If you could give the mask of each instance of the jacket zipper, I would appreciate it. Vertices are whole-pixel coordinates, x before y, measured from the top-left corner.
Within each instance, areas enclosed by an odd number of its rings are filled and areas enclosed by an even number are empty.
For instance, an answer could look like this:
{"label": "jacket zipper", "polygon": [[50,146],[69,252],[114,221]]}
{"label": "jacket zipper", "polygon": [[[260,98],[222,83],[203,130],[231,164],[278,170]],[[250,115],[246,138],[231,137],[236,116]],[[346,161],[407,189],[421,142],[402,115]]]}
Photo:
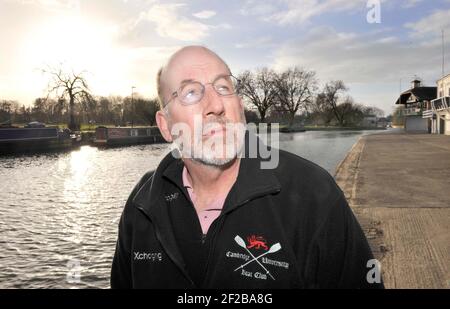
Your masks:
{"label": "jacket zipper", "polygon": [[[187,273],[184,268],[179,262],[179,261],[172,256],[167,249],[166,252],[171,259],[177,266],[183,274],[188,281],[190,282],[193,287],[197,287],[196,285]],[[159,229],[156,224],[153,223],[153,220],[152,220],[150,215],[140,206],[136,207],[152,222],[155,229],[156,238],[163,246],[164,247],[160,234]]]}

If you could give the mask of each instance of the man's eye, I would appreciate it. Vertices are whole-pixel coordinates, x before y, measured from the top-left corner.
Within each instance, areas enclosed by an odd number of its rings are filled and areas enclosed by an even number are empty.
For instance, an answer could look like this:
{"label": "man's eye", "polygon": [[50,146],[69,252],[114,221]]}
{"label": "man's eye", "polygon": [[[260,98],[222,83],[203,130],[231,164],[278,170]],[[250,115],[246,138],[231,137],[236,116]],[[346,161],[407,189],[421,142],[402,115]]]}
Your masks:
{"label": "man's eye", "polygon": [[227,85],[219,85],[216,87],[217,91],[220,91],[218,92],[222,93],[226,94],[231,92],[231,88]]}
{"label": "man's eye", "polygon": [[189,98],[193,96],[196,96],[198,92],[195,88],[191,88],[189,89],[185,89],[183,92],[184,95],[182,95],[186,98]]}
{"label": "man's eye", "polygon": [[187,92],[185,96],[188,97],[195,95],[195,90],[191,90]]}

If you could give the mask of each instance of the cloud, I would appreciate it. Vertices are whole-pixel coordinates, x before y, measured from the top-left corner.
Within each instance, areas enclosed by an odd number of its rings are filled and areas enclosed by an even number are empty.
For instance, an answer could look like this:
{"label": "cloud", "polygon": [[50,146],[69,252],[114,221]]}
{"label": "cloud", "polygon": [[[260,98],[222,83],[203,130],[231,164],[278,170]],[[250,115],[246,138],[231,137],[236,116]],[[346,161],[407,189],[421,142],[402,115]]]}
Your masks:
{"label": "cloud", "polygon": [[229,30],[233,28],[233,26],[231,24],[227,23],[222,23],[220,24],[219,24],[215,26],[209,26],[213,29],[218,29]]}
{"label": "cloud", "polygon": [[[159,69],[167,60],[169,56],[183,46],[174,45],[176,46],[139,47],[141,48],[124,49],[123,56],[129,63],[127,72],[130,81],[133,81],[133,85],[136,86],[138,91],[142,94],[149,97],[153,97],[157,95],[156,88],[156,74]],[[117,92],[123,94],[124,90]]]}
{"label": "cloud", "polygon": [[[419,74],[432,78],[437,66],[440,55],[433,46],[411,45],[407,42],[399,41],[394,36],[380,37],[353,33],[339,32],[330,27],[318,27],[311,30],[304,39],[287,41],[275,54],[275,66],[281,68],[288,66],[294,63],[305,66],[318,72],[323,79],[342,79],[347,82],[356,83],[364,82],[368,83],[380,80],[396,80],[400,75]],[[397,44],[387,44],[395,41]]]}
{"label": "cloud", "polygon": [[409,23],[405,24],[405,27],[412,30],[410,37],[418,39],[430,38],[436,36],[440,36],[442,29],[450,29],[450,10],[438,10],[430,15],[423,18],[418,21],[413,23]]}
{"label": "cloud", "polygon": [[178,15],[178,10],[186,5],[184,4],[161,4],[154,6],[144,14],[145,18],[148,20],[156,23],[156,32],[162,37],[168,37],[183,41],[200,41],[209,35],[210,26]]}
{"label": "cloud", "polygon": [[173,39],[184,42],[204,42],[214,30],[227,30],[232,29],[232,25],[226,22],[218,24],[209,24],[197,19],[208,19],[217,13],[213,11],[200,11],[190,16],[186,14],[189,8],[183,3],[157,3],[153,2],[151,6],[142,11],[127,21],[122,23],[120,34],[117,39],[120,44],[135,46],[154,46],[156,41],[160,44],[170,44]]}
{"label": "cloud", "polygon": [[[282,69],[296,65],[315,71],[322,83],[332,80],[340,79],[350,86],[350,90],[358,88],[360,93],[354,98],[365,103],[374,104],[375,94],[381,101],[379,106],[388,111],[398,92],[399,79],[403,79],[403,86],[416,74],[424,80],[426,84],[433,85],[440,74],[441,52],[433,46],[418,44],[399,39],[393,36],[380,36],[376,34],[371,35],[367,33],[362,34],[339,32],[332,27],[324,26],[313,28],[304,39],[296,39],[285,42],[273,55],[273,65],[275,69]],[[374,94],[373,89],[383,89]],[[369,98],[368,94],[372,94]]]}
{"label": "cloud", "polygon": [[398,38],[394,36],[387,36],[389,37],[384,37],[377,40],[376,42],[379,43],[390,44],[398,42]]}
{"label": "cloud", "polygon": [[424,1],[422,0],[406,0],[404,4],[402,6],[405,8],[412,8],[416,6],[420,3]]}
{"label": "cloud", "polygon": [[278,4],[265,2],[263,3],[257,2],[253,0],[248,0],[244,5],[244,9],[241,9],[241,14],[246,15],[256,15],[262,17],[263,20],[276,22],[281,25],[294,24],[301,24],[307,22],[312,18],[331,11],[335,12],[352,11],[366,8],[366,1],[344,0],[284,0]]}
{"label": "cloud", "polygon": [[263,46],[266,47],[271,44],[272,40],[273,39],[269,36],[262,36],[264,37],[259,37],[253,40],[248,41],[235,44],[235,47],[239,49],[248,48],[258,48]]}
{"label": "cloud", "polygon": [[216,15],[216,12],[214,11],[208,10],[204,10],[193,14],[193,16],[198,18],[201,19],[208,19]]}
{"label": "cloud", "polygon": [[209,36],[209,34],[212,28],[211,26],[183,16],[178,12],[187,5],[183,4],[155,4],[147,11],[142,13],[136,23],[137,24],[143,21],[148,21],[156,24],[156,31],[158,35],[164,38],[170,38],[182,41],[192,41],[197,42],[202,40]]}
{"label": "cloud", "polygon": [[197,19],[207,19],[217,14],[213,11],[202,11],[192,14],[196,19],[183,16],[184,11],[188,6],[183,3],[179,3],[163,4],[159,3],[153,5],[148,9],[140,13],[138,17],[122,25],[122,33],[119,39],[123,42],[132,40],[138,37],[141,42],[148,41],[149,33],[149,23],[156,26],[152,28],[160,38],[173,39],[184,42],[202,42],[210,35],[213,30],[228,30],[233,28],[229,23],[223,23],[215,25],[203,23]]}
{"label": "cloud", "polygon": [[247,0],[248,1],[245,1],[242,7],[239,11],[241,15],[246,16],[263,16],[274,13],[276,11],[276,7],[266,1]]}

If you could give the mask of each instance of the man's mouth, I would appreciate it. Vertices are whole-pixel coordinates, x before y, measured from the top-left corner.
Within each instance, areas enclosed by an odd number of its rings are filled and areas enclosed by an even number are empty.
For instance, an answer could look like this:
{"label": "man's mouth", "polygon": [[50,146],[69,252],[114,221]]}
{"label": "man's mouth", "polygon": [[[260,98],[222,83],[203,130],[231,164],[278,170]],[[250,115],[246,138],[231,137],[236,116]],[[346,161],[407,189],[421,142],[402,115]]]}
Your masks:
{"label": "man's mouth", "polygon": [[205,137],[209,137],[214,136],[221,135],[225,134],[226,128],[223,126],[215,126],[211,128],[206,128],[208,129],[204,130],[203,136]]}

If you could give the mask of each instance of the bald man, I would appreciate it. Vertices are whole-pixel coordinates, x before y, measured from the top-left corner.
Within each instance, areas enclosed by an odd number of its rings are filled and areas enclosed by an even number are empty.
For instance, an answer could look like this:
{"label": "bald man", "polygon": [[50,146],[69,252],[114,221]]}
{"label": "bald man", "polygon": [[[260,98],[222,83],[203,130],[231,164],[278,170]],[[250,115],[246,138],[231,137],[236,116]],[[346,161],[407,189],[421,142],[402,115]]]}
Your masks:
{"label": "bald man", "polygon": [[134,188],[125,206],[119,225],[119,234],[111,274],[111,288],[379,288],[384,286],[377,278],[378,268],[373,269],[373,257],[364,235],[349,207],[342,192],[328,173],[313,163],[292,154],[279,150],[279,163],[274,169],[261,169],[262,158],[248,156],[245,150],[252,147],[250,133],[245,131],[244,105],[239,95],[239,82],[232,74],[227,64],[214,52],[202,46],[189,46],[178,50],[158,73],[157,80],[161,109],[155,117],[164,139],[174,144],[177,150],[167,155],[155,170],[147,173]]}

